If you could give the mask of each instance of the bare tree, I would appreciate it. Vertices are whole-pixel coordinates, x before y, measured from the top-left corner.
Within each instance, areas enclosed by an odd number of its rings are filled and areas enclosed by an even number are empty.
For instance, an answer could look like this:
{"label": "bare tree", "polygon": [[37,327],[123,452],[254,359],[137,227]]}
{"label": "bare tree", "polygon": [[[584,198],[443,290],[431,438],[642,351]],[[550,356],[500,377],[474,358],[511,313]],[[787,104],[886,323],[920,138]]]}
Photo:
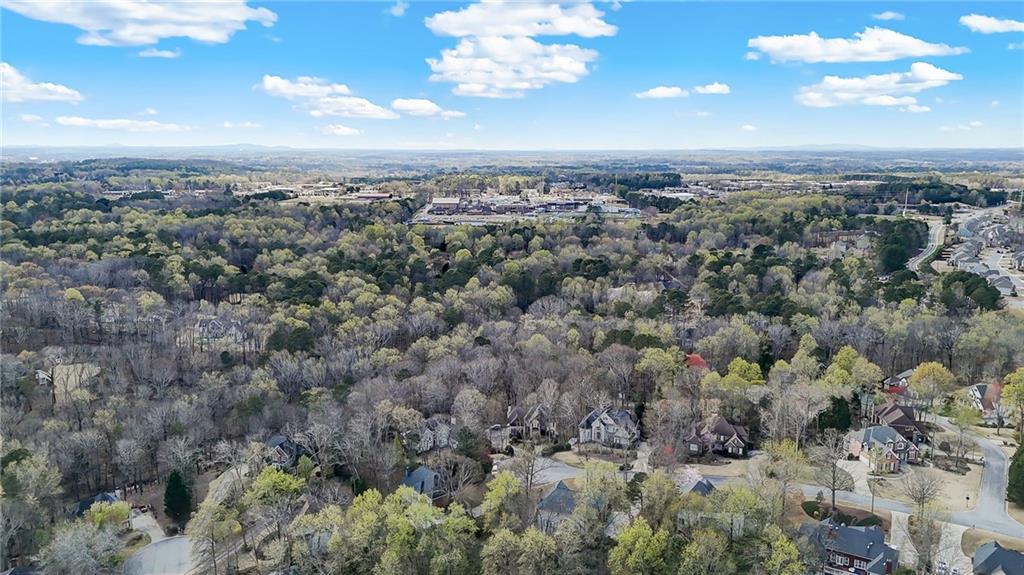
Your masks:
{"label": "bare tree", "polygon": [[820,436],[817,444],[811,451],[811,458],[816,467],[815,477],[817,482],[829,489],[831,496],[831,505],[830,512],[834,515],[836,507],[836,491],[849,490],[854,489],[854,478],[838,463],[847,455],[847,447],[844,435],[837,430],[829,427]]}
{"label": "bare tree", "polygon": [[941,492],[942,480],[939,476],[932,472],[922,470],[918,470],[907,475],[901,482],[901,490],[914,504],[916,516],[924,516],[927,506],[935,500]]}

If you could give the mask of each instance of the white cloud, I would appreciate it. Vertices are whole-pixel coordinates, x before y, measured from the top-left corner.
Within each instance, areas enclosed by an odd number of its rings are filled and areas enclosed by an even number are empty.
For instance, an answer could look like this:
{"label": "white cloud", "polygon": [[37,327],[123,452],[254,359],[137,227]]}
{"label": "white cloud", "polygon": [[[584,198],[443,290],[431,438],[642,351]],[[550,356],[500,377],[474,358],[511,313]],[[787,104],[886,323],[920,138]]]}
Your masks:
{"label": "white cloud", "polygon": [[915,104],[910,104],[900,110],[915,113],[922,113],[931,112],[931,107],[927,106]]}
{"label": "white cloud", "polygon": [[175,59],[181,57],[181,51],[177,48],[173,50],[165,50],[153,48],[148,48],[139,52],[138,56],[145,58]]}
{"label": "white cloud", "polygon": [[5,62],[0,62],[0,85],[2,85],[2,100],[8,102],[51,101],[78,102],[83,100],[81,93],[64,85],[46,82],[34,83],[11,65]]}
{"label": "white cloud", "polygon": [[750,132],[754,132],[758,131],[758,127],[754,125],[750,124],[745,124],[740,127],[744,131]]}
{"label": "white cloud", "polygon": [[430,77],[431,81],[456,83],[453,93],[458,95],[497,98],[523,97],[526,90],[538,89],[553,83],[574,83],[589,73],[587,65],[597,58],[598,52],[569,44],[546,45],[527,37],[474,37],[461,39],[455,48],[443,50],[440,59],[427,59],[433,73]]}
{"label": "white cloud", "polygon": [[18,117],[22,122],[36,125],[42,127],[48,127],[50,124],[46,123],[42,117],[34,114],[23,114]]}
{"label": "white cloud", "polygon": [[1013,43],[1010,43],[1007,45],[1007,49],[1012,50],[1019,50],[1024,49],[1024,42],[1017,42]]}
{"label": "white cloud", "polygon": [[2,0],[2,6],[29,18],[74,26],[85,32],[77,39],[80,44],[103,46],[130,46],[153,45],[166,38],[185,37],[201,42],[214,44],[227,42],[235,32],[245,29],[248,21],[255,21],[269,28],[278,19],[275,13],[265,8],[249,7],[245,0],[219,0],[215,2],[182,1],[170,2],[157,2],[142,0],[50,0],[43,2],[35,0]]}
{"label": "white cloud", "polygon": [[1000,101],[998,100],[994,100],[990,103],[990,107],[995,108],[999,106],[1000,105]]}
{"label": "white cloud", "polygon": [[274,75],[264,75],[259,87],[264,91],[273,96],[282,97],[290,100],[306,98],[321,98],[339,95],[350,95],[350,89],[345,84],[333,84],[324,79],[310,76],[300,76],[294,81]]}
{"label": "white cloud", "polygon": [[961,24],[978,33],[987,34],[1011,32],[1020,32],[1024,31],[1024,22],[1011,19],[1002,19],[983,15],[973,14],[962,16],[959,20]]}
{"label": "white cloud", "polygon": [[727,84],[716,82],[701,86],[696,86],[693,90],[699,94],[713,94],[724,95],[730,93],[730,88]]}
{"label": "white cloud", "polygon": [[359,135],[361,132],[357,129],[339,124],[327,125],[322,129],[322,133],[329,135],[342,136],[352,136]]}
{"label": "white cloud", "polygon": [[636,97],[642,99],[663,99],[684,97],[688,96],[688,91],[677,86],[658,86],[635,94]]}
{"label": "white cloud", "polygon": [[880,13],[872,14],[872,18],[876,20],[887,21],[901,21],[905,19],[905,16],[901,13],[893,11],[885,11]]}
{"label": "white cloud", "polygon": [[545,35],[576,35],[587,38],[603,36],[614,36],[618,29],[602,19],[603,13],[587,2],[565,6],[532,1],[521,2],[497,0],[476,3],[458,11],[444,11],[427,18],[425,22],[428,28],[437,35],[460,37],[472,36],[481,37],[503,36],[508,37],[531,37]]}
{"label": "white cloud", "polygon": [[152,116],[158,114],[158,112],[155,108],[149,107],[148,107],[144,109],[143,114],[146,115]]}
{"label": "white cloud", "polygon": [[432,71],[431,81],[454,83],[453,93],[459,95],[498,98],[522,97],[527,90],[538,89],[553,83],[575,83],[590,72],[588,67],[598,56],[596,51],[571,44],[545,44],[533,38],[539,36],[558,36],[575,35],[587,38],[616,35],[617,28],[603,20],[604,14],[587,1],[565,5],[528,0],[523,2],[498,0],[488,0],[457,10],[440,12],[426,19],[425,24],[434,34],[461,38],[454,48],[442,50],[439,58],[426,59]]}
{"label": "white cloud", "polygon": [[91,128],[110,130],[124,130],[134,132],[178,132],[187,130],[187,127],[171,123],[164,123],[152,120],[112,119],[94,119],[79,117],[60,116],[56,118],[56,122],[63,126]]}
{"label": "white cloud", "polygon": [[336,116],[381,119],[393,119],[398,118],[397,114],[364,98],[352,96],[349,87],[343,84],[332,83],[325,79],[308,76],[301,76],[293,80],[271,75],[264,75],[261,82],[254,87],[274,96],[297,102],[313,117]]}
{"label": "white cloud", "polygon": [[694,113],[694,115],[698,117],[710,117],[712,114],[710,112],[704,111],[699,111]]}
{"label": "white cloud", "polygon": [[226,121],[222,123],[222,127],[228,129],[257,129],[263,127],[258,123],[249,121],[237,122]]}
{"label": "white cloud", "polygon": [[402,0],[398,0],[396,3],[388,8],[388,12],[393,16],[400,17],[404,15],[408,7],[408,4]]}
{"label": "white cloud", "polygon": [[770,56],[776,62],[799,61],[812,63],[869,62],[890,61],[910,57],[956,55],[968,52],[967,48],[931,43],[891,30],[875,27],[867,27],[864,31],[855,33],[853,38],[823,38],[813,31],[805,35],[761,36],[748,40],[748,47],[756,49]]}
{"label": "white cloud", "polygon": [[749,51],[744,54],[744,59],[748,61],[756,61],[760,60],[761,54],[755,51]]}
{"label": "white cloud", "polygon": [[970,131],[982,127],[984,124],[980,121],[971,121],[965,124],[949,125],[944,125],[939,127],[939,130],[947,132],[956,131]]}
{"label": "white cloud", "polygon": [[796,96],[797,102],[810,107],[833,107],[847,105],[904,106],[910,111],[910,106],[918,106],[916,98],[907,94],[915,94],[928,89],[944,86],[950,82],[963,79],[960,74],[947,71],[924,62],[914,62],[908,72],[852,77],[825,76],[821,82],[815,85],[802,87]]}
{"label": "white cloud", "polygon": [[413,116],[439,116],[446,119],[465,117],[465,113],[453,110],[445,110],[429,99],[406,99],[400,98],[394,100],[391,104],[392,109]]}

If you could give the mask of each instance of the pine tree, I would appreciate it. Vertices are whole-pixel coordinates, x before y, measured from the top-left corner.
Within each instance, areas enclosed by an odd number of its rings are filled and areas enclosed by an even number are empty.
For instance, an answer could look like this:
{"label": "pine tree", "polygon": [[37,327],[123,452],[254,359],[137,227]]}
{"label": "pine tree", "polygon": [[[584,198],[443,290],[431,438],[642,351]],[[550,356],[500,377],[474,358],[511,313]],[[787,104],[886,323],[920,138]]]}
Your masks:
{"label": "pine tree", "polygon": [[1019,505],[1024,505],[1024,447],[1018,446],[1010,464],[1007,491],[1007,498],[1011,501]]}
{"label": "pine tree", "polygon": [[164,500],[164,508],[167,515],[177,523],[182,523],[188,519],[191,509],[191,494],[189,489],[179,472],[176,470],[169,475],[165,489]]}

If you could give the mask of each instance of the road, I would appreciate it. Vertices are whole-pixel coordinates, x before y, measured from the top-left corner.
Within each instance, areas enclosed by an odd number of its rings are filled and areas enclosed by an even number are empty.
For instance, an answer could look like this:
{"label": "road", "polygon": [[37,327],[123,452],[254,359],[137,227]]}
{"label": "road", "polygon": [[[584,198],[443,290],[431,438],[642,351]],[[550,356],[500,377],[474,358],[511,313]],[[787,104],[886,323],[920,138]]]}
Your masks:
{"label": "road", "polygon": [[192,548],[191,542],[187,537],[177,536],[160,540],[144,547],[129,558],[125,565],[125,574],[130,575],[181,575],[188,572],[194,568],[191,552]]}
{"label": "road", "polygon": [[928,239],[928,243],[918,255],[907,261],[907,268],[916,273],[919,273],[919,268],[922,262],[944,243],[946,226],[941,218],[927,217],[918,218],[927,223],[929,230]]}

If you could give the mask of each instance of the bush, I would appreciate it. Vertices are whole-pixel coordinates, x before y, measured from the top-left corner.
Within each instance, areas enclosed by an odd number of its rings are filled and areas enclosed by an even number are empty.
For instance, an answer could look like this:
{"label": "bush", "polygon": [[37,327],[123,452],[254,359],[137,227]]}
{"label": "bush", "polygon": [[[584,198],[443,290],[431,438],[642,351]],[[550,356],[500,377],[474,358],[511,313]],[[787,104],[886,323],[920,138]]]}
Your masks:
{"label": "bush", "polygon": [[542,450],[542,456],[549,457],[554,454],[560,452],[571,451],[571,446],[566,442],[561,443],[556,443],[549,446],[545,446]]}

